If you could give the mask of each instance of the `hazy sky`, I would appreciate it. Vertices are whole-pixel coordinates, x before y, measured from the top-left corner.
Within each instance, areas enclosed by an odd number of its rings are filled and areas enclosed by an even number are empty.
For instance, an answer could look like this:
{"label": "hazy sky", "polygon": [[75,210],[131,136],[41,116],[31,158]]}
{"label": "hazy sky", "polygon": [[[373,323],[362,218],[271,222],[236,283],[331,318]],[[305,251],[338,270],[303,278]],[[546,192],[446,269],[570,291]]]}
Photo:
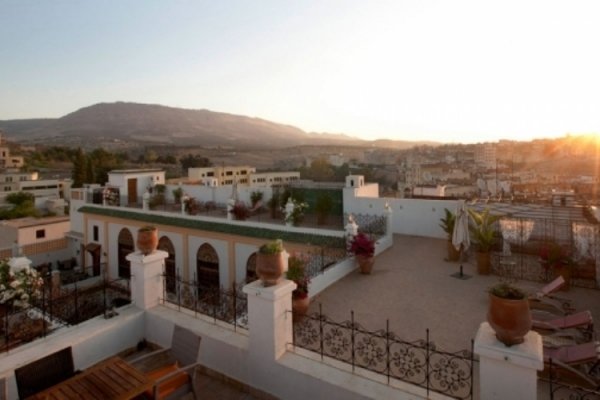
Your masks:
{"label": "hazy sky", "polygon": [[425,139],[449,142],[470,142],[562,136],[567,133],[600,133],[600,1],[457,0],[371,1],[332,0],[164,1],[76,1],[0,0],[0,119],[59,116],[98,102],[130,101],[243,114],[294,125],[307,131],[343,133],[370,139],[385,137],[410,140]]}

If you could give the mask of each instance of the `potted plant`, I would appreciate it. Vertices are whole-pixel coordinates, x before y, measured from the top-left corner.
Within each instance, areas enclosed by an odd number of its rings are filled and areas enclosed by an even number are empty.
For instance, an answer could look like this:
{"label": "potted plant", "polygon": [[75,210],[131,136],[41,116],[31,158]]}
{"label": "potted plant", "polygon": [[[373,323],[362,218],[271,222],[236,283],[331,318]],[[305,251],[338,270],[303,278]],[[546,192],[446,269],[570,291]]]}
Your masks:
{"label": "potted plant", "polygon": [[258,203],[262,201],[263,197],[263,193],[259,191],[252,191],[250,197],[252,208],[256,208],[257,204]]}
{"label": "potted plant", "polygon": [[444,210],[445,216],[439,220],[442,222],[439,224],[447,236],[447,255],[448,253],[447,261],[458,261],[460,256],[460,252],[453,246],[452,240],[454,229],[456,221],[456,216],[453,212],[446,208]]}
{"label": "potted plant", "polygon": [[151,254],[157,249],[158,243],[158,229],[154,226],[150,225],[146,225],[138,229],[137,241],[136,242],[138,249],[142,254],[147,255]]}
{"label": "potted plant", "polygon": [[176,204],[180,204],[183,196],[184,194],[183,189],[180,187],[177,188],[172,190],[173,197]]}
{"label": "potted plant", "polygon": [[561,246],[555,242],[549,242],[541,247],[540,252],[540,262],[543,268],[547,271],[551,271],[555,278],[560,274],[566,282],[560,289],[566,291],[570,289],[570,282],[573,268],[575,264],[570,252],[569,248]]}
{"label": "potted plant", "polygon": [[0,316],[7,314],[10,309],[14,307],[19,308],[29,308],[31,301],[41,296],[41,289],[44,283],[43,279],[36,270],[28,266],[11,266],[7,260],[0,260],[0,297]]}
{"label": "potted plant", "polygon": [[237,220],[245,221],[250,215],[250,210],[246,205],[245,203],[238,201],[237,200],[230,211],[230,212],[234,217]]}
{"label": "potted plant", "polygon": [[257,254],[256,263],[256,274],[263,283],[263,286],[271,286],[278,283],[284,271],[284,260],[283,255],[284,249],[282,239],[277,239],[261,246]]}
{"label": "potted plant", "polygon": [[306,264],[308,260],[306,256],[298,253],[293,253],[288,260],[288,269],[286,273],[287,279],[294,281],[298,287],[292,292],[292,308],[294,319],[298,321],[307,313],[310,301],[308,295],[309,285],[311,280],[306,271]]}
{"label": "potted plant", "polygon": [[349,249],[350,253],[354,254],[359,265],[361,274],[370,274],[374,264],[375,242],[363,232],[360,232],[354,236],[350,243],[350,247]]}
{"label": "potted plant", "polygon": [[526,293],[520,289],[510,284],[504,282],[495,285],[489,289],[489,297],[490,301],[487,320],[496,333],[496,337],[503,343],[508,346],[524,342],[524,337],[531,329],[532,323],[528,297]]}
{"label": "potted plant", "polygon": [[491,251],[492,247],[495,242],[495,233],[494,224],[502,217],[490,214],[490,210],[486,208],[483,212],[478,212],[469,208],[470,222],[469,228],[472,240],[477,245],[477,255],[476,253],[478,273],[486,275],[490,273],[491,265]]}

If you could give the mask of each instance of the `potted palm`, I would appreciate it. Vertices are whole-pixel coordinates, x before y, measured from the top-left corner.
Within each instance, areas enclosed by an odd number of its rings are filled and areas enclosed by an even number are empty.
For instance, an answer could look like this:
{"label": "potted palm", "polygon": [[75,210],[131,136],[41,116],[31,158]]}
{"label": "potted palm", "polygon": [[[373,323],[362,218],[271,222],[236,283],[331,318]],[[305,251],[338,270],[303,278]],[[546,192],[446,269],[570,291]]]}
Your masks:
{"label": "potted palm", "polygon": [[508,346],[524,342],[524,337],[531,329],[532,323],[528,297],[526,293],[520,289],[510,284],[504,282],[495,285],[489,289],[489,297],[490,301],[487,319],[490,325],[496,333],[496,337],[503,343]]}
{"label": "potted palm", "polygon": [[460,252],[456,249],[452,243],[452,238],[454,230],[456,220],[456,216],[453,212],[446,208],[444,208],[445,216],[440,219],[440,226],[447,235],[447,251],[448,255],[447,260],[450,261],[458,261],[460,256]]}
{"label": "potted palm", "polygon": [[307,313],[310,301],[308,296],[309,286],[311,280],[306,270],[307,258],[299,253],[293,253],[288,260],[288,269],[286,273],[287,279],[294,281],[298,287],[292,292],[292,309],[295,320],[297,321]]}
{"label": "potted palm", "polygon": [[470,217],[470,224],[469,228],[471,237],[477,248],[477,254],[476,254],[478,273],[486,275],[490,273],[491,265],[491,251],[496,239],[494,225],[500,218],[500,216],[491,214],[489,209],[480,212],[470,209],[468,210]]}
{"label": "potted palm", "polygon": [[350,244],[350,253],[354,254],[359,265],[361,274],[370,274],[372,270],[374,262],[375,242],[363,232],[360,232],[354,236]]}
{"label": "potted palm", "polygon": [[257,254],[256,263],[256,273],[259,279],[263,282],[263,286],[272,286],[278,283],[284,271],[284,259],[283,255],[284,249],[282,239],[276,239],[261,246]]}

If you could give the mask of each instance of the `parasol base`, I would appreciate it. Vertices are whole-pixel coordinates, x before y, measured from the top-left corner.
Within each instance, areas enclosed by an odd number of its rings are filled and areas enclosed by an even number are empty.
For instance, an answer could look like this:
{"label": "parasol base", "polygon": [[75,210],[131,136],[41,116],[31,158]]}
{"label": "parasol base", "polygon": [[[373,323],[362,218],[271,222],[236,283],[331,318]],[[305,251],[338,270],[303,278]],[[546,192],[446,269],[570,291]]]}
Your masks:
{"label": "parasol base", "polygon": [[460,271],[456,273],[450,275],[450,276],[458,279],[465,280],[469,279],[473,276],[466,274],[464,274],[463,271],[463,267],[464,266],[460,265]]}

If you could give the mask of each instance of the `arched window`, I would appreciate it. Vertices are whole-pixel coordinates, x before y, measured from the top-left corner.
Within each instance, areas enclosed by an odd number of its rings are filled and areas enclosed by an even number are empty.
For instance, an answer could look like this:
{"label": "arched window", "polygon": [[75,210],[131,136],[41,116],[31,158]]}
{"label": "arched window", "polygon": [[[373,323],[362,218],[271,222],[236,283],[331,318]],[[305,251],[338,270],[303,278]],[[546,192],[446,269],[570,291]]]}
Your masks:
{"label": "arched window", "polygon": [[133,237],[131,233],[127,228],[123,228],[119,233],[118,240],[118,277],[125,278],[129,279],[131,275],[131,270],[130,261],[126,260],[126,256],[134,251],[134,242]]}
{"label": "arched window", "polygon": [[164,251],[168,253],[168,256],[165,260],[165,275],[166,277],[165,282],[166,288],[167,293],[175,294],[177,286],[176,275],[177,275],[176,271],[175,252],[174,247],[171,241],[168,237],[164,236],[159,239],[157,248]]}
{"label": "arched window", "polygon": [[197,255],[197,279],[199,290],[204,289],[220,288],[219,275],[219,261],[218,256],[214,248],[209,244],[205,243],[198,248]]}
{"label": "arched window", "polygon": [[252,254],[251,254],[248,259],[246,265],[246,280],[245,278],[246,283],[249,283],[254,281],[258,279],[256,272],[256,252]]}

